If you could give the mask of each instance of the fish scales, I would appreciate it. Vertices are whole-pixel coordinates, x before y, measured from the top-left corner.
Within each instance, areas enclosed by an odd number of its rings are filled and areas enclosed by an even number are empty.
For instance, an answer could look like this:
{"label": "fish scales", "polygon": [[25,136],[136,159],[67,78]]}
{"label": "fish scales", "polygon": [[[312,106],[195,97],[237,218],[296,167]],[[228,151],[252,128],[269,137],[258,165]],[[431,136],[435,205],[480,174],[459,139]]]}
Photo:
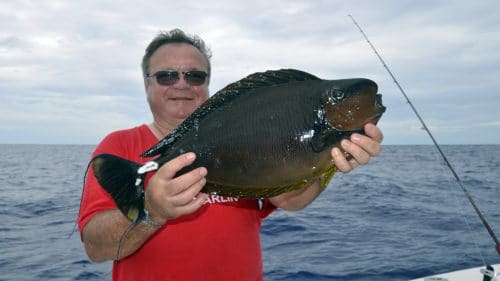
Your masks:
{"label": "fish scales", "polygon": [[[316,123],[322,122],[318,116],[322,106],[322,96],[326,82],[322,80],[307,80],[258,88],[241,94],[237,99],[228,102],[223,106],[213,109],[206,117],[197,120],[198,128],[185,134],[179,142],[173,144],[162,158],[170,160],[183,152],[192,151],[198,155],[197,160],[188,170],[202,166],[207,168],[207,190],[224,195],[238,195],[242,197],[265,197],[271,188],[281,186],[291,189],[299,188],[311,180],[324,173],[332,167],[330,151],[326,150],[315,154],[310,143],[314,133],[313,129]],[[210,188],[214,185],[218,188]]]}
{"label": "fish scales", "polygon": [[193,164],[181,170],[179,175],[198,167],[207,167],[207,183],[202,192],[245,198],[263,198],[275,196],[304,186],[318,179],[322,188],[326,187],[336,170],[331,159],[331,148],[339,145],[339,141],[355,132],[363,133],[363,126],[367,123],[377,123],[385,110],[375,82],[361,78],[333,80],[323,80],[299,70],[286,69],[255,73],[225,87],[213,96],[167,136],[140,156],[147,157],[157,157],[146,163],[135,163],[116,156],[107,154],[97,155],[92,161],[93,171],[101,186],[112,196],[120,210],[130,219],[135,221],[144,215],[144,181],[147,174],[154,171],[170,160],[185,152],[196,152],[197,158]]}

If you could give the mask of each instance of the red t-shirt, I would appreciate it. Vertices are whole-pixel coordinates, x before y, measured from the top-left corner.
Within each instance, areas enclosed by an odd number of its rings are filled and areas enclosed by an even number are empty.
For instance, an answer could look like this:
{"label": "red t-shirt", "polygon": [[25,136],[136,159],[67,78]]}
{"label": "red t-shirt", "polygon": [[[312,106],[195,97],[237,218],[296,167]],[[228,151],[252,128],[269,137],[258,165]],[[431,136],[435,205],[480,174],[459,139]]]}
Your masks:
{"label": "red t-shirt", "polygon": [[[133,254],[113,264],[113,280],[173,280],[177,281],[188,280],[262,280],[262,264],[260,240],[260,228],[262,220],[276,208],[266,200],[260,209],[258,200],[248,200],[210,195],[207,203],[194,213],[169,221]],[[146,124],[132,129],[114,132],[107,136],[97,147],[94,154],[109,153],[137,162],[146,162],[139,155],[158,141]],[[99,186],[91,168],[87,176],[78,219],[80,233],[86,224],[96,213],[116,208],[115,203],[105,190]]]}

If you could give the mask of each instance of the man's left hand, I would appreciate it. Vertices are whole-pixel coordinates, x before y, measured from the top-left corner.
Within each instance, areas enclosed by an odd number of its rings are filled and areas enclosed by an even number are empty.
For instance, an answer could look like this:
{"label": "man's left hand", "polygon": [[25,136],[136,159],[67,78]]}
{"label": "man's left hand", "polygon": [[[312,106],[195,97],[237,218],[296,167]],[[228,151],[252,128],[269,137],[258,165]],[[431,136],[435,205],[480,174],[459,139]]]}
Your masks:
{"label": "man's left hand", "polygon": [[372,156],[376,156],[380,153],[382,149],[380,144],[383,139],[383,135],[380,129],[373,124],[365,124],[364,130],[366,135],[363,135],[355,133],[348,139],[341,140],[341,146],[343,150],[352,156],[353,158],[347,159],[343,152],[337,147],[333,148],[331,152],[334,164],[335,164],[339,171],[346,173],[361,165],[367,164]]}

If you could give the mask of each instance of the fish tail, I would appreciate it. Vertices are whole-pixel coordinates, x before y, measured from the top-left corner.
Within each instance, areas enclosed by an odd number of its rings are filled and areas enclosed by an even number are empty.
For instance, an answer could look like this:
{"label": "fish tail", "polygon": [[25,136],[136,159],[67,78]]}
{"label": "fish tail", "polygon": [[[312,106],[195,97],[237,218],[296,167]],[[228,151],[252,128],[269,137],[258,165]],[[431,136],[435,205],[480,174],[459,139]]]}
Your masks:
{"label": "fish tail", "polygon": [[101,154],[93,158],[91,162],[95,177],[101,186],[111,195],[121,212],[128,218],[133,221],[137,221],[142,215],[144,207],[144,187],[143,189],[144,174],[139,174],[138,169],[143,165],[111,154]]}

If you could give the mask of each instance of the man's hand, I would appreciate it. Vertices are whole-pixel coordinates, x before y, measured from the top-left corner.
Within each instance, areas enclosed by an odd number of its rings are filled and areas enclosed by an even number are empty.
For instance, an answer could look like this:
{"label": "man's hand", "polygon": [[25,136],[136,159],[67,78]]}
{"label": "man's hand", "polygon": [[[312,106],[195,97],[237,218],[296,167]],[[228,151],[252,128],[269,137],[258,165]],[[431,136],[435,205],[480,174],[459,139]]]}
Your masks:
{"label": "man's hand", "polygon": [[176,218],[183,215],[191,214],[200,208],[207,201],[207,195],[200,192],[206,182],[207,169],[203,167],[197,168],[185,174],[175,177],[176,173],[185,167],[193,163],[196,157],[195,153],[186,153],[164,164],[150,180],[145,195],[145,207],[148,211],[151,219],[157,223],[164,224],[167,220]]}
{"label": "man's hand", "polygon": [[383,134],[379,128],[372,124],[365,124],[364,130],[366,135],[354,134],[350,137],[350,140],[345,139],[341,141],[341,146],[344,151],[350,154],[352,158],[348,160],[339,148],[332,148],[332,157],[335,164],[339,171],[346,173],[361,165],[368,163],[371,157],[376,156],[381,152],[381,143],[383,139]]}

